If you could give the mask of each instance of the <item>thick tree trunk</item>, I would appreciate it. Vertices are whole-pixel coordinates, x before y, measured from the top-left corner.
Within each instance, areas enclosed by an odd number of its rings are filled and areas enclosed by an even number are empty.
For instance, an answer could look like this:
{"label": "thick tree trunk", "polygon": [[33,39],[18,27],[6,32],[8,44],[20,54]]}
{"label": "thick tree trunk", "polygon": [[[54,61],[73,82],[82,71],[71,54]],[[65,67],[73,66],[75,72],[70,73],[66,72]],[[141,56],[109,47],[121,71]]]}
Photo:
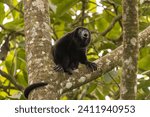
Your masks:
{"label": "thick tree trunk", "polygon": [[139,42],[138,39],[138,5],[137,0],[123,0],[123,59],[122,64],[123,62],[123,68],[121,84],[120,97],[122,99],[134,99],[136,98],[137,88],[136,75],[137,71],[137,67],[138,49]]}
{"label": "thick tree trunk", "polygon": [[50,84],[46,87],[44,87],[38,88],[30,93],[29,98],[30,99],[57,99],[59,96],[57,92],[56,78],[57,77],[53,75],[52,69],[52,62],[53,64],[51,57],[52,59],[50,52],[51,47],[50,40],[49,15],[49,9],[48,0],[24,0],[24,8],[25,15],[24,13],[25,21],[25,29],[26,47],[27,65],[28,69],[28,73],[29,85],[35,83],[43,82],[47,82]]}

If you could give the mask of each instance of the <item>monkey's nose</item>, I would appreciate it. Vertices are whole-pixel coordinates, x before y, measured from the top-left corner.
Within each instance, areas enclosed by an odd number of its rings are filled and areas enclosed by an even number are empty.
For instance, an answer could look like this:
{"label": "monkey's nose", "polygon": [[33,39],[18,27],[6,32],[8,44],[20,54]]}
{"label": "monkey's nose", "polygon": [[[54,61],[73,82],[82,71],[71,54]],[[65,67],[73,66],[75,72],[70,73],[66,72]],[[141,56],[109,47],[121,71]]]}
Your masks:
{"label": "monkey's nose", "polygon": [[88,38],[88,34],[84,34],[84,38]]}

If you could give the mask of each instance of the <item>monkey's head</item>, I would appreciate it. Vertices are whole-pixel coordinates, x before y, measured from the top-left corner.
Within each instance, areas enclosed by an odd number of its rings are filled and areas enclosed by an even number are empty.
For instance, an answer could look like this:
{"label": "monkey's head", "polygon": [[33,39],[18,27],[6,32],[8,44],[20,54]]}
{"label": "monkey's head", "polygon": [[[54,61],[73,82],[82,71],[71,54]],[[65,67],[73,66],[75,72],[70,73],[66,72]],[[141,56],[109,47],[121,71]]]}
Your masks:
{"label": "monkey's head", "polygon": [[90,31],[86,28],[82,27],[79,27],[74,30],[76,32],[74,34],[76,35],[74,35],[76,40],[74,41],[78,41],[76,42],[80,45],[78,46],[85,47],[90,43],[91,37]]}

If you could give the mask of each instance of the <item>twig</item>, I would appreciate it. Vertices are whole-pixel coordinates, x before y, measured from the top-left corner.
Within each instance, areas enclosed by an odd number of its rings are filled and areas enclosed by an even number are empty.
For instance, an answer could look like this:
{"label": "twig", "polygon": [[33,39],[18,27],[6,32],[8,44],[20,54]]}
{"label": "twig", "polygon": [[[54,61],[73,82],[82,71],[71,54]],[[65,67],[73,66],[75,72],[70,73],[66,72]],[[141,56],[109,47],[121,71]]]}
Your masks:
{"label": "twig", "polygon": [[85,14],[86,4],[87,4],[86,0],[82,0],[82,11],[81,22],[81,26],[84,26],[84,20]]}
{"label": "twig", "polygon": [[110,73],[108,73],[111,78],[115,83],[120,90],[120,87],[118,83],[117,82]]}
{"label": "twig", "polygon": [[109,26],[105,31],[100,34],[103,36],[104,36],[114,27],[115,23],[121,19],[122,17],[121,13],[120,15],[116,16],[113,20]]}
{"label": "twig", "polygon": [[1,70],[0,71],[1,76],[5,77],[7,79],[14,85],[15,85],[16,88],[22,91],[23,91],[24,88],[20,85],[17,83],[16,82],[13,77],[8,74],[5,72]]}
{"label": "twig", "polygon": [[11,8],[12,8],[10,12],[8,14],[13,10],[15,10],[19,12],[23,15],[24,15],[24,12],[16,8],[16,6],[19,6],[17,5],[21,3],[19,3],[15,6],[12,5],[7,3],[7,2],[0,1],[0,2],[5,4],[9,6]]}

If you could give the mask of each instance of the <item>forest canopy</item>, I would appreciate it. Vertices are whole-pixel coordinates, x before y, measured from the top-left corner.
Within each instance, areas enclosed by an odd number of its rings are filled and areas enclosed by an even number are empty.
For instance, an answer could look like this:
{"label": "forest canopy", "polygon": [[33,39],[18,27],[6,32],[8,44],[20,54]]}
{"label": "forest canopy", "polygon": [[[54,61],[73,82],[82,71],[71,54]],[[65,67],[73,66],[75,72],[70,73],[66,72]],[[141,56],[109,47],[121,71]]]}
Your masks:
{"label": "forest canopy", "polygon": [[[122,44],[123,37],[122,36],[122,4],[121,0],[49,0],[50,33],[52,45],[56,40],[60,39],[63,35],[71,31],[75,28],[79,26],[83,26],[87,28],[91,31],[92,39],[87,51],[88,60],[92,61],[96,60],[111,52]],[[26,61],[25,45],[24,22],[24,7],[23,0],[0,0],[0,64],[0,99],[24,99],[23,93],[24,89],[28,84],[28,75]],[[115,68],[99,77],[95,80],[82,86],[76,90],[74,90],[74,93],[64,94],[60,99],[79,99],[96,100],[119,99],[119,93],[120,87],[119,87],[121,75],[122,70],[120,66],[116,66]],[[150,49],[149,45],[148,45],[140,49],[138,62],[137,85],[138,83],[137,99],[150,99]],[[150,24],[150,7],[149,3],[139,0],[139,32],[144,31]]]}

